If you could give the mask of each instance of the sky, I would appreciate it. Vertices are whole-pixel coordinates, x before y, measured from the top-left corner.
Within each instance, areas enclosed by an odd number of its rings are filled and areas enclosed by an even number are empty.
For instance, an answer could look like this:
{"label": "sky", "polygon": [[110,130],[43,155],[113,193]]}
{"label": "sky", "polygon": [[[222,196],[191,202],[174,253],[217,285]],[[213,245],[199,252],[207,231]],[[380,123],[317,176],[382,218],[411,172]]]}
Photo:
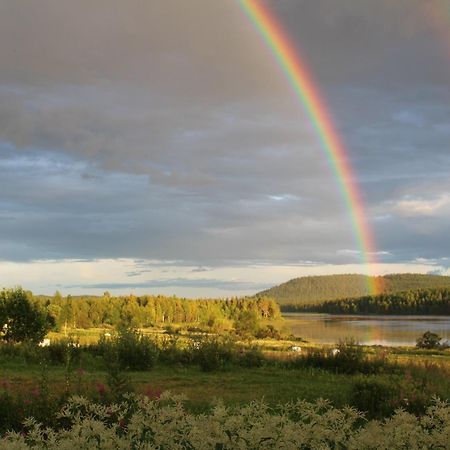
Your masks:
{"label": "sky", "polygon": [[[250,294],[297,276],[338,273],[366,273],[349,214],[315,130],[274,58],[236,0],[77,0],[0,0],[0,286],[22,286],[36,293],[150,293],[173,294],[190,297],[222,297]],[[347,150],[364,203],[366,217],[375,237],[378,264],[369,269],[376,274],[407,272],[450,274],[450,0],[270,0],[266,3],[296,47],[301,50]]]}

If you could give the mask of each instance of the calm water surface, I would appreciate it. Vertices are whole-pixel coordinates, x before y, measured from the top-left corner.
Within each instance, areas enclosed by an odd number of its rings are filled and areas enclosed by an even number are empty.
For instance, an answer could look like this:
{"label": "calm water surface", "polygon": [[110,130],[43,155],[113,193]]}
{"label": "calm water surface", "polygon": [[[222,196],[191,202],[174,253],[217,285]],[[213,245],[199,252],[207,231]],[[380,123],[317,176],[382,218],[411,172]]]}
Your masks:
{"label": "calm water surface", "polygon": [[450,339],[450,316],[392,316],[374,315],[369,316],[361,315],[353,316],[306,313],[284,313],[283,316],[295,336],[299,336],[308,341],[320,343],[337,343],[341,338],[352,337],[362,344],[369,345],[402,346],[412,346],[416,344],[416,339],[429,330],[444,338]]}

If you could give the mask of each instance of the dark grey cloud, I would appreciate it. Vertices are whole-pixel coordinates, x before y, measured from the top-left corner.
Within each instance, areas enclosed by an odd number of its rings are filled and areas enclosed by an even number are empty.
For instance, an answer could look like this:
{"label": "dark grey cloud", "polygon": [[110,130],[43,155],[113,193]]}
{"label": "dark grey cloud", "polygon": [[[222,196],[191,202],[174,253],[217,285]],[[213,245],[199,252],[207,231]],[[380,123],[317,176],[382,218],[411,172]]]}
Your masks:
{"label": "dark grey cloud", "polygon": [[139,289],[146,288],[150,289],[165,288],[175,288],[179,287],[203,289],[204,288],[213,288],[228,291],[238,291],[249,290],[256,291],[266,289],[272,285],[269,283],[257,283],[249,281],[228,281],[212,279],[198,279],[177,278],[173,279],[151,280],[143,282],[129,283],[119,282],[121,283],[96,283],[85,285],[77,285],[65,286],[69,289],[79,288],[88,289]]}
{"label": "dark grey cloud", "polygon": [[[151,2],[125,1],[0,1],[0,260],[21,260],[71,258],[123,258],[186,261],[199,269],[224,263],[271,262],[353,263],[359,260],[351,223],[334,177],[313,128],[267,49],[235,2],[163,0]],[[349,151],[381,252],[380,259],[389,262],[410,261],[416,258],[441,258],[450,255],[450,242],[446,237],[450,219],[446,199],[450,192],[447,178],[450,167],[450,64],[438,30],[431,19],[438,2],[413,0],[316,0],[268,0],[309,62]],[[129,276],[143,273],[132,269]]]}

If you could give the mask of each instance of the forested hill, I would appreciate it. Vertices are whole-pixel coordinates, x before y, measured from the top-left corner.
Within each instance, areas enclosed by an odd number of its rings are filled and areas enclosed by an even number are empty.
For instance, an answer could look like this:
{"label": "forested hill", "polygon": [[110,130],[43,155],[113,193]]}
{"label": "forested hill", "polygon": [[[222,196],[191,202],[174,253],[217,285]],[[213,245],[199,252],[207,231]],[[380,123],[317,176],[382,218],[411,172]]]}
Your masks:
{"label": "forested hill", "polygon": [[[350,274],[336,275],[313,276],[297,278],[259,293],[258,296],[266,296],[274,299],[281,305],[283,310],[287,310],[286,305],[310,305],[322,303],[326,301],[348,298],[355,298],[367,295],[368,276],[364,275]],[[450,276],[414,274],[392,274],[377,278],[382,278],[383,289],[384,293],[393,293],[416,289],[422,289],[446,287],[450,288]]]}
{"label": "forested hill", "polygon": [[375,296],[365,296],[358,298],[346,298],[314,305],[297,305],[291,309],[298,312],[312,312],[336,314],[381,314],[434,315],[450,315],[450,288],[436,288],[434,289],[418,289],[395,293],[388,293]]}

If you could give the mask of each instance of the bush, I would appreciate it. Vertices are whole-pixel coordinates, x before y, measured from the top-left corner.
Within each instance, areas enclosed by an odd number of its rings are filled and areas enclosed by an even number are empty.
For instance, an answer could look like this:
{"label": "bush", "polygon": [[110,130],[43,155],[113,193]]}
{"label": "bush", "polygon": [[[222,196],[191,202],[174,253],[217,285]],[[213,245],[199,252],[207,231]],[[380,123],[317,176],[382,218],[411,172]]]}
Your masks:
{"label": "bush", "polygon": [[239,317],[235,320],[234,327],[237,335],[243,338],[248,338],[253,337],[257,334],[259,327],[259,323],[260,319],[256,311],[252,311],[244,311],[240,313]]}
{"label": "bush", "polygon": [[382,354],[372,357],[365,353],[363,348],[352,339],[348,339],[340,342],[334,350],[322,348],[313,348],[295,358],[288,361],[287,366],[293,368],[302,367],[312,367],[332,371],[336,373],[354,374],[358,373],[365,374],[374,374],[386,372],[397,372],[398,368],[394,364],[390,364]]}
{"label": "bush", "polygon": [[192,342],[191,346],[183,347],[180,341],[177,337],[164,337],[160,344],[159,361],[169,364],[178,364],[187,365],[192,363],[194,359],[195,348]]}
{"label": "bush", "polygon": [[261,350],[257,346],[253,346],[242,350],[239,355],[238,362],[240,366],[250,368],[261,367],[265,363],[266,359],[263,354]]}
{"label": "bush", "polygon": [[206,338],[197,343],[196,348],[194,348],[194,361],[200,366],[201,370],[208,372],[225,368],[225,367],[231,363],[236,352],[236,347],[231,339],[224,338],[213,337],[209,338]]}
{"label": "bush", "polygon": [[147,336],[140,334],[132,330],[124,329],[119,331],[118,335],[111,338],[102,337],[99,341],[97,350],[94,347],[94,352],[98,352],[104,357],[106,361],[117,361],[121,370],[147,370],[153,367],[157,360],[159,351],[158,346],[154,341]]}
{"label": "bush", "polygon": [[46,311],[42,310],[34,303],[29,299],[26,292],[20,288],[8,290],[3,289],[0,293],[0,331],[2,339],[8,342],[21,342],[28,341],[36,343],[41,341],[54,324],[54,320]]}
{"label": "bush", "polygon": [[429,331],[426,331],[421,337],[417,339],[416,347],[418,348],[427,349],[438,349],[442,346],[440,345],[441,337],[436,334]]}
{"label": "bush", "polygon": [[76,448],[116,449],[135,448],[183,449],[202,450],[219,449],[223,450],[278,449],[342,449],[353,450],[394,449],[447,449],[450,432],[450,407],[447,403],[437,400],[427,409],[425,417],[418,417],[399,410],[389,420],[365,422],[363,415],[353,408],[334,409],[328,402],[321,400],[314,403],[299,400],[271,408],[263,402],[254,402],[240,407],[228,408],[219,403],[209,412],[197,415],[186,412],[182,398],[163,394],[158,399],[150,399],[143,396],[127,395],[121,403],[108,405],[96,404],[78,396],[72,397],[58,414],[65,427],[45,428],[33,419],[26,420],[26,433],[8,433],[2,441],[2,450],[42,448],[53,450]]}
{"label": "bush", "polygon": [[23,408],[23,403],[10,393],[5,381],[3,381],[2,391],[0,394],[0,431],[5,431],[9,429],[19,429],[22,422],[24,418],[23,415],[23,411],[20,415],[21,408]]}
{"label": "bush", "polygon": [[259,328],[255,336],[259,339],[269,338],[278,340],[281,339],[281,335],[280,331],[275,328],[274,326],[269,324],[265,327]]}
{"label": "bush", "polygon": [[20,359],[27,363],[39,363],[44,357],[43,353],[43,349],[34,344],[30,342],[17,343],[7,342],[0,342],[0,353],[3,358],[14,360]]}
{"label": "bush", "polygon": [[361,411],[367,413],[369,417],[373,418],[378,417],[384,417],[392,414],[398,402],[400,391],[398,386],[391,382],[377,379],[362,378],[355,382],[352,388],[351,399],[351,404]]}
{"label": "bush", "polygon": [[78,363],[80,360],[81,352],[82,350],[78,342],[70,338],[65,338],[51,343],[48,347],[44,347],[42,350],[47,357],[49,362],[53,364],[68,364],[72,365]]}

